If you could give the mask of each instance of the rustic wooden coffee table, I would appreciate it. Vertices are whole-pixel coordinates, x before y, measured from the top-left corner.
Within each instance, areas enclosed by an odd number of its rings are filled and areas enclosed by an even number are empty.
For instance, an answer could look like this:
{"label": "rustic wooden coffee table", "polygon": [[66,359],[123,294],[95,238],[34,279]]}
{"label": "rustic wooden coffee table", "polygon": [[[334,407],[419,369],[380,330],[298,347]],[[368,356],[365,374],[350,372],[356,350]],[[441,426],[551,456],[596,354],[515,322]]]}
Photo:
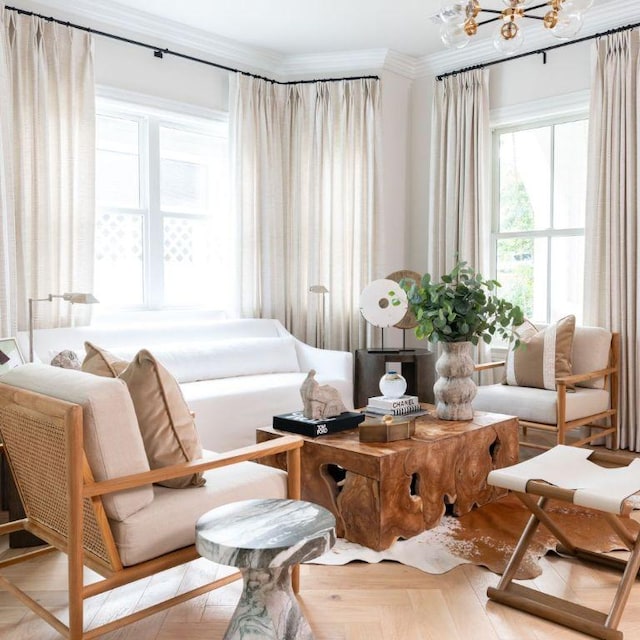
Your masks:
{"label": "rustic wooden coffee table", "polygon": [[[381,444],[359,443],[358,429],[312,438],[303,436],[305,442],[301,451],[302,499],[322,505],[331,511],[336,518],[337,535],[376,550],[386,549],[399,537],[408,538],[437,525],[448,507],[456,515],[467,513],[476,505],[486,504],[507,492],[487,485],[486,480],[490,470],[510,466],[518,461],[518,422],[516,417],[477,411],[471,421],[442,421],[433,416],[433,407],[424,405],[431,413],[416,418],[415,435],[410,439]],[[288,434],[269,427],[257,429],[257,441],[261,442]],[[285,469],[284,458],[276,456],[263,462]]]}

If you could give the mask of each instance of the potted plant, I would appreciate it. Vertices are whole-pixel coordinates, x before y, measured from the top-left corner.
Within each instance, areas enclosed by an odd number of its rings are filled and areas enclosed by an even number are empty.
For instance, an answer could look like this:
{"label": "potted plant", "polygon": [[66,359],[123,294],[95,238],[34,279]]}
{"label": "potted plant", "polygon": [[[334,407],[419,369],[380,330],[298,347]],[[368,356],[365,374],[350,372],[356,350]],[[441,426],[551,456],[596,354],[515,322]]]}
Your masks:
{"label": "potted plant", "polygon": [[472,346],[482,341],[488,344],[497,335],[509,340],[513,336],[514,328],[523,322],[524,315],[520,307],[497,296],[495,292],[500,285],[498,281],[485,278],[468,266],[466,262],[459,261],[449,273],[441,277],[439,282],[433,281],[430,274],[424,274],[419,282],[405,278],[399,283],[407,293],[409,308],[415,316],[417,323],[415,330],[417,338],[442,343],[442,353],[436,364],[436,369],[440,377],[434,386],[437,414],[439,418],[451,420],[470,420],[474,414],[471,403],[476,393],[476,387],[471,377],[474,371],[474,364],[471,354]]}

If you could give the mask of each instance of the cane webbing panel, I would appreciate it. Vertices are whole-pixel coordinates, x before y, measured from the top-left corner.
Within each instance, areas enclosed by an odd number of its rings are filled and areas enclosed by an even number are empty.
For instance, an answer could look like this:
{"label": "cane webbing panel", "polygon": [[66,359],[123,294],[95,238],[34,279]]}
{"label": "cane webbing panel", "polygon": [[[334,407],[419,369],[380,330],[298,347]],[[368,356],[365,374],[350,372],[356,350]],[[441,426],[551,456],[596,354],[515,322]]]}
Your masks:
{"label": "cane webbing panel", "polygon": [[[67,541],[69,530],[67,516],[69,509],[65,423],[63,419],[56,419],[16,405],[10,404],[0,409],[0,434],[4,442],[7,456],[29,521],[57,534]],[[83,543],[85,551],[95,556],[109,567],[113,567],[90,500],[86,498],[83,502]]]}

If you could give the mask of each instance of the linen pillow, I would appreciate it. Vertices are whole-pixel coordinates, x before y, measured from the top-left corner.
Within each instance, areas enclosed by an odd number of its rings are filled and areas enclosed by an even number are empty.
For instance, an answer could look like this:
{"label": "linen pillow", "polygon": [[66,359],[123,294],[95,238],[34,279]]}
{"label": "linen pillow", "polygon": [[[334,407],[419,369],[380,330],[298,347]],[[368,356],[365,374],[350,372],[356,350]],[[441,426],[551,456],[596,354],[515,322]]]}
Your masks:
{"label": "linen pillow", "polygon": [[[138,352],[130,364],[119,376],[127,384],[132,399],[150,467],[154,469],[185,462],[202,457],[202,448],[192,415],[184,399],[178,383],[164,367],[148,350],[144,349]],[[198,473],[157,483],[170,488],[186,488],[190,486],[201,486],[206,483],[202,473]]]}
{"label": "linen pillow", "polygon": [[82,363],[81,369],[86,372],[106,377],[111,377],[116,378],[125,370],[129,363],[107,351],[87,341],[84,343],[86,355]]}
{"label": "linen pillow", "polygon": [[570,315],[541,330],[527,320],[516,329],[521,344],[517,349],[510,345],[506,361],[504,383],[508,385],[541,388],[551,390],[556,390],[556,378],[572,374],[572,350],[575,327],[575,316]]}

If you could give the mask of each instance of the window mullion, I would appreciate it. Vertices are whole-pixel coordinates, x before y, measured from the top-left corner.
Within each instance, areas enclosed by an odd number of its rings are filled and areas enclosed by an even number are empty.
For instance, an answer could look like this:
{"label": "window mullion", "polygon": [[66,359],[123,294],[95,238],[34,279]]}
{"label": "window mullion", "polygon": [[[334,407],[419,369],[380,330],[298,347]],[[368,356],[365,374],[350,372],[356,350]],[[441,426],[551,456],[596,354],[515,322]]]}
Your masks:
{"label": "window mullion", "polygon": [[149,199],[148,206],[149,212],[147,230],[147,250],[148,268],[146,280],[147,288],[147,298],[146,303],[149,308],[159,308],[163,306],[164,299],[163,292],[164,288],[163,237],[163,222],[160,204],[160,156],[159,123],[156,118],[149,118],[148,141],[148,195]]}

